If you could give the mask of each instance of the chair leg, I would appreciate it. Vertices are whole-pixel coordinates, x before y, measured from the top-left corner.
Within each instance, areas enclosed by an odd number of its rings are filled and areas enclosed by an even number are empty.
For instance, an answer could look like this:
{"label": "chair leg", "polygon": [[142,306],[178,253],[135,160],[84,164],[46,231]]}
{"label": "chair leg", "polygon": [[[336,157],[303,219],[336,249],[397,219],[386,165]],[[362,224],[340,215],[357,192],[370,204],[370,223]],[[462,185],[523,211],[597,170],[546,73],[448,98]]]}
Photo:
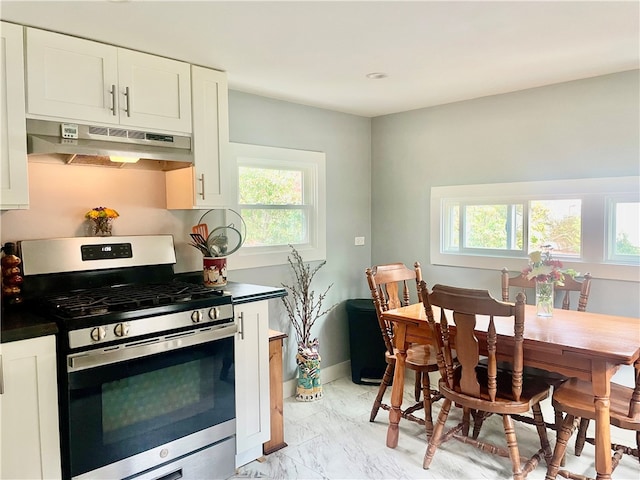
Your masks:
{"label": "chair leg", "polygon": [[485,413],[480,411],[476,410],[474,416],[473,414],[474,422],[474,426],[472,436],[473,439],[477,439],[479,435],[481,428],[486,417]]}
{"label": "chair leg", "polygon": [[415,377],[414,392],[415,400],[416,402],[420,402],[420,398],[422,389],[422,372],[415,371]]}
{"label": "chair leg", "polygon": [[428,469],[437,449],[441,443],[444,426],[448,417],[452,401],[448,399],[444,399],[443,403],[434,428],[433,434],[429,440],[423,463],[423,469]]}
{"label": "chair leg", "polygon": [[515,432],[514,422],[510,415],[503,415],[503,426],[505,433],[509,454],[513,468],[513,476],[514,480],[523,480],[524,476],[521,465],[518,445]]}
{"label": "chair leg", "polygon": [[557,432],[557,437],[553,455],[551,461],[548,465],[545,480],[555,480],[559,470],[561,461],[565,454],[568,441],[575,428],[575,417],[571,415],[567,414],[558,431]]}
{"label": "chair leg", "polygon": [[371,411],[370,418],[370,422],[374,421],[381,406],[383,397],[387,388],[391,383],[394,370],[394,364],[387,364],[378,392]]}
{"label": "chair leg", "polygon": [[471,411],[472,410],[464,406],[463,410],[462,421],[462,435],[467,436],[469,435],[470,425]]}
{"label": "chair leg", "polygon": [[578,432],[575,443],[574,450],[575,456],[580,456],[584,447],[585,443],[587,434],[587,430],[589,423],[589,419],[582,418],[580,421]]}
{"label": "chair leg", "polygon": [[[563,422],[563,416],[562,412],[554,408],[555,422],[556,432],[559,432]],[[560,466],[565,466],[565,457],[564,454],[560,462]]]}
{"label": "chair leg", "polygon": [[425,416],[425,427],[427,438],[428,439],[432,436],[434,428],[432,418],[432,407],[430,385],[430,380],[429,376],[427,372],[415,372],[421,375],[422,381],[422,391],[423,401]]}
{"label": "chair leg", "polygon": [[534,417],[534,422],[540,439],[541,447],[544,452],[545,462],[548,466],[552,458],[552,452],[548,438],[547,429],[542,412],[539,402],[538,404],[533,405],[532,409]]}

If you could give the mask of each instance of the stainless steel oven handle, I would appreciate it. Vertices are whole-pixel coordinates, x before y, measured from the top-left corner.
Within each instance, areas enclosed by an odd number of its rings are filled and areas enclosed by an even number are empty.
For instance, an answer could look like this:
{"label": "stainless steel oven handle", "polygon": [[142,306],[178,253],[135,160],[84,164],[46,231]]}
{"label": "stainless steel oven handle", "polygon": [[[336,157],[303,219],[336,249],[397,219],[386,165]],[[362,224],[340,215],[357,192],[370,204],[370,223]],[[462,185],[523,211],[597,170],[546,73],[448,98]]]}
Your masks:
{"label": "stainless steel oven handle", "polygon": [[67,355],[67,372],[70,373],[100,366],[174,350],[234,336],[237,330],[236,324],[203,328],[198,330],[193,330],[112,346],[71,355]]}
{"label": "stainless steel oven handle", "polygon": [[182,478],[183,478],[183,472],[181,467],[180,469],[179,469],[175,471],[158,478],[155,480],[178,480]]}

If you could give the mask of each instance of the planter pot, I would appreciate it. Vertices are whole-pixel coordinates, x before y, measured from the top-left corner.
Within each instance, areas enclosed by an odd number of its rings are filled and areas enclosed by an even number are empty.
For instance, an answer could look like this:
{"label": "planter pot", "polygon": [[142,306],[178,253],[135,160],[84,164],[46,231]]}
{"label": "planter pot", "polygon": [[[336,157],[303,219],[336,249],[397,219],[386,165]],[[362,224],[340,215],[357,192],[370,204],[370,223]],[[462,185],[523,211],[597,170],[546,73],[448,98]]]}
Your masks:
{"label": "planter pot", "polygon": [[323,395],[320,374],[320,365],[321,359],[318,352],[318,343],[316,338],[309,346],[301,345],[298,346],[298,352],[296,356],[296,362],[298,366],[298,382],[296,390],[296,400],[308,402],[319,400]]}
{"label": "planter pot", "polygon": [[544,317],[552,317],[553,313],[554,299],[554,282],[544,282],[536,281],[536,300],[537,316]]}

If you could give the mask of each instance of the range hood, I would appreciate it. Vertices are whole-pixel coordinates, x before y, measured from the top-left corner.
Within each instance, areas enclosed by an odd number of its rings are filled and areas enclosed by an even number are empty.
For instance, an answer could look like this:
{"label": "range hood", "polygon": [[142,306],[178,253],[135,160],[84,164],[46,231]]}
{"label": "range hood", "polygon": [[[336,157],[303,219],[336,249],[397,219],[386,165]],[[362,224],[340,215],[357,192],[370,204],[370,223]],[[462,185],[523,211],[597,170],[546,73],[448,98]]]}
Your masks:
{"label": "range hood", "polygon": [[[68,164],[161,170],[165,171],[193,166],[193,157],[191,146],[191,137],[129,129],[77,124],[75,123],[27,119],[27,150],[30,160],[50,161],[54,159]],[[137,163],[126,163],[110,161],[114,157],[140,158]]]}

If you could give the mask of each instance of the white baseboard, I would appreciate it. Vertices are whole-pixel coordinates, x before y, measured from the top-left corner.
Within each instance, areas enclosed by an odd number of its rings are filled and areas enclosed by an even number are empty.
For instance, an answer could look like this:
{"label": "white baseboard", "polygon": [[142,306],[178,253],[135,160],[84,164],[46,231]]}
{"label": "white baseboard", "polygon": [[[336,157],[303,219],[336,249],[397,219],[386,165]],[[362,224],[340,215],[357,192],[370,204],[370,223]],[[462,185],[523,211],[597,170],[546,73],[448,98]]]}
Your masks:
{"label": "white baseboard", "polygon": [[[351,365],[349,360],[341,363],[327,367],[326,368],[321,366],[321,383],[327,383],[346,376],[351,376]],[[295,396],[297,384],[297,378],[283,382],[283,395],[285,398]]]}

